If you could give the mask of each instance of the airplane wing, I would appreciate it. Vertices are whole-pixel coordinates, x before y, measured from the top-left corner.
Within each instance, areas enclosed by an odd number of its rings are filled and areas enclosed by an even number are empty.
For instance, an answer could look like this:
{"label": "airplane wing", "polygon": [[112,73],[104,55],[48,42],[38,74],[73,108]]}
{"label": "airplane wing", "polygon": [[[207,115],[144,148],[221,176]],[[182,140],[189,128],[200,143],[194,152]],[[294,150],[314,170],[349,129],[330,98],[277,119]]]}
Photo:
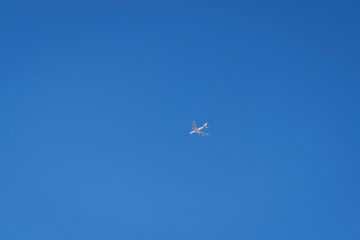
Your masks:
{"label": "airplane wing", "polygon": [[203,132],[199,131],[199,134],[202,134],[203,136],[208,135],[210,134]]}
{"label": "airplane wing", "polygon": [[193,129],[196,130],[197,128],[196,123],[195,125],[195,121],[193,121]]}

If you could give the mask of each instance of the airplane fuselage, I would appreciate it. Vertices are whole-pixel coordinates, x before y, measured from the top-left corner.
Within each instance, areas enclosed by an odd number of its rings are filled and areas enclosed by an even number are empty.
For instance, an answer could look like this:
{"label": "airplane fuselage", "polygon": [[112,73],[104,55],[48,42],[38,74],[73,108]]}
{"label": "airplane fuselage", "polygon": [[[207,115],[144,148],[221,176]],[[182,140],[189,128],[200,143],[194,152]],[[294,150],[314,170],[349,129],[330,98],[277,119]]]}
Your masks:
{"label": "airplane fuselage", "polygon": [[197,130],[194,130],[189,133],[191,134],[197,133],[201,133],[201,132],[198,128]]}

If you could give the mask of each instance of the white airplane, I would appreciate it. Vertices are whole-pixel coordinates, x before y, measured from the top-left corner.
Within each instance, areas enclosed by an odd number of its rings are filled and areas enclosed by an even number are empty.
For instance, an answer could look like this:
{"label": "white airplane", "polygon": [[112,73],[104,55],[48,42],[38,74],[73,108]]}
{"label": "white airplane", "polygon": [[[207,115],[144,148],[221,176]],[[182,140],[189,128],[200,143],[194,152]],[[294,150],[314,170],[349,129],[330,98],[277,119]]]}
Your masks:
{"label": "white airplane", "polygon": [[206,122],[202,127],[198,128],[197,127],[195,123],[195,121],[193,121],[193,130],[189,133],[191,134],[198,133],[200,135],[204,135],[202,136],[207,135],[208,135],[210,134],[200,131],[205,128],[210,128],[206,125],[208,124]]}

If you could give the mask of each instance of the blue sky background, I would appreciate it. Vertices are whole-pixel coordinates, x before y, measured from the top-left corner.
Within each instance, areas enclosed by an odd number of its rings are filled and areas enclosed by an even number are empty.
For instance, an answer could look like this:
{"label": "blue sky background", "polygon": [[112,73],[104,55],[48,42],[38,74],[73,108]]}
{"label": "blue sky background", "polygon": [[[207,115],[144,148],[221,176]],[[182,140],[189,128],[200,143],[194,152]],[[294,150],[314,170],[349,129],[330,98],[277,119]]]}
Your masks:
{"label": "blue sky background", "polygon": [[[179,239],[239,239],[262,240],[360,239],[360,136],[360,69],[360,3],[355,1],[187,1],[51,1],[2,1],[0,5],[0,192],[0,239],[14,240],[85,239]],[[210,137],[188,135],[193,120],[200,124],[208,121]]]}

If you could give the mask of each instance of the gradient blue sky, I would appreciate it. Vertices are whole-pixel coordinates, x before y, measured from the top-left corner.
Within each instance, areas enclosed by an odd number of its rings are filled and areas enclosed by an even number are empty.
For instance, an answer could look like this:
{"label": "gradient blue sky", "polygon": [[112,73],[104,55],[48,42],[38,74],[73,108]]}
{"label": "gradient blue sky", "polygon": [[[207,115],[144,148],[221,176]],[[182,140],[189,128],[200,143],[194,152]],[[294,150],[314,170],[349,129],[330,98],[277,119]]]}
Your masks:
{"label": "gradient blue sky", "polygon": [[[360,1],[264,1],[154,1],[13,1],[2,1],[0,5],[0,192],[0,239],[13,240],[144,239],[165,240],[234,239],[255,240],[274,239],[279,240],[360,239],[360,126],[360,44]],[[211,136],[203,137],[188,134],[193,120],[209,123]]]}

